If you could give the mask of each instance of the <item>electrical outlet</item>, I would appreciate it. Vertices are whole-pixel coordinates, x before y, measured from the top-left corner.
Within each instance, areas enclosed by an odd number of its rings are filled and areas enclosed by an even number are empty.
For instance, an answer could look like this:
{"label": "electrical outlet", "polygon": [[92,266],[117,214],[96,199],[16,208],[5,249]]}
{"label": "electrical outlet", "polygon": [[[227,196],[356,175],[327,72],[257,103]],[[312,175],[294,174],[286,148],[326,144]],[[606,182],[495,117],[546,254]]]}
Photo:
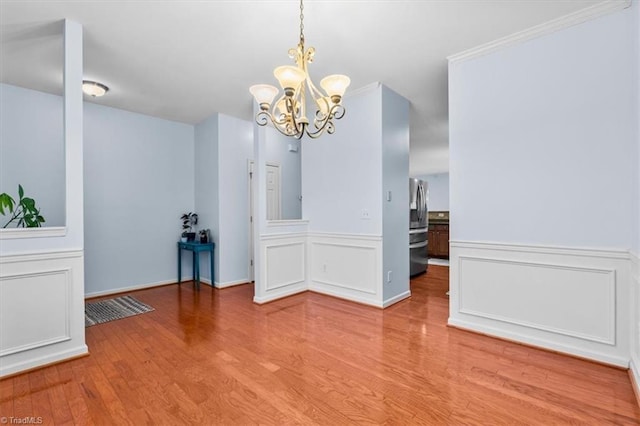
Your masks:
{"label": "electrical outlet", "polygon": [[367,220],[371,219],[369,211],[367,209],[363,209],[361,213],[361,219],[366,220]]}
{"label": "electrical outlet", "polygon": [[392,191],[387,191],[387,201],[390,202],[392,201]]}
{"label": "electrical outlet", "polygon": [[392,272],[393,271],[389,270],[387,276],[387,283],[391,283],[392,279]]}

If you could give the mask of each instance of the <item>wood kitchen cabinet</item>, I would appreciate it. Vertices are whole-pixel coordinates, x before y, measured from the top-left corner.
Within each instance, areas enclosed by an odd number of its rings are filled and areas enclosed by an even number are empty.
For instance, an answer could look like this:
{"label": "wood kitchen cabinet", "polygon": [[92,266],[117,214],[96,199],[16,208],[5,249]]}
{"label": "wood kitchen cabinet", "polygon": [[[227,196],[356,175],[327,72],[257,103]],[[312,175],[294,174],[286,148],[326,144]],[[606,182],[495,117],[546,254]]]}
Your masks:
{"label": "wood kitchen cabinet", "polygon": [[430,224],[428,232],[428,257],[449,259],[449,224]]}

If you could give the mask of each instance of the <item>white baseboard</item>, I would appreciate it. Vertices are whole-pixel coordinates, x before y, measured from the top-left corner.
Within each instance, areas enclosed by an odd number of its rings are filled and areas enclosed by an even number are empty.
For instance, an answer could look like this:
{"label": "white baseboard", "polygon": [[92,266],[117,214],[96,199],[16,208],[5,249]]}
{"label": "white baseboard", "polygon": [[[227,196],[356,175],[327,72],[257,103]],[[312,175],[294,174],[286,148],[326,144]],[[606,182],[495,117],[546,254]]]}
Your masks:
{"label": "white baseboard", "polygon": [[[165,280],[163,281],[135,285],[129,286],[116,288],[100,291],[88,293],[85,294],[85,298],[92,298],[106,296],[128,292],[133,291],[146,289],[150,288],[163,286],[176,283],[176,280]],[[183,277],[182,281],[191,281],[192,277]]]}
{"label": "white baseboard", "polygon": [[344,300],[355,302],[361,304],[379,308],[383,308],[384,307],[380,301],[374,298],[370,298],[364,297],[360,295],[345,295],[344,292],[336,289],[335,291],[330,288],[326,287],[315,287],[311,284],[309,291],[334,297]]}
{"label": "white baseboard", "polygon": [[450,325],[626,368],[633,349],[634,314],[630,255],[628,251],[500,243],[480,241],[451,241],[450,292]]}
{"label": "white baseboard", "polygon": [[88,348],[85,343],[76,347],[53,353],[49,353],[45,355],[21,361],[18,361],[14,363],[3,361],[0,370],[0,378],[32,369],[45,366],[88,354]]}
{"label": "white baseboard", "polygon": [[574,355],[582,358],[594,360],[603,363],[624,368],[629,368],[629,361],[627,357],[623,356],[613,356],[603,353],[599,353],[589,350],[585,350],[577,346],[573,346],[566,344],[562,344],[552,341],[533,337],[520,333],[510,332],[500,328],[480,325],[471,321],[467,321],[450,317],[448,321],[449,325],[462,329],[492,336],[515,342],[523,343],[532,346],[536,347]]}
{"label": "white baseboard", "polygon": [[307,291],[306,283],[304,283],[294,286],[290,286],[279,290],[273,291],[261,297],[255,295],[253,301],[257,304],[263,304],[290,296]]}
{"label": "white baseboard", "polygon": [[639,406],[640,406],[640,360],[632,355],[629,368],[629,374],[633,389]]}
{"label": "white baseboard", "polygon": [[382,307],[385,308],[401,301],[410,297],[411,297],[411,293],[410,290],[407,291],[386,300],[382,303]]}
{"label": "white baseboard", "polygon": [[[215,283],[215,287],[220,289],[240,285],[247,284],[251,282],[247,279],[243,279],[239,280],[222,282],[217,282]],[[205,282],[210,285],[210,281],[208,280],[203,280],[201,281]]]}

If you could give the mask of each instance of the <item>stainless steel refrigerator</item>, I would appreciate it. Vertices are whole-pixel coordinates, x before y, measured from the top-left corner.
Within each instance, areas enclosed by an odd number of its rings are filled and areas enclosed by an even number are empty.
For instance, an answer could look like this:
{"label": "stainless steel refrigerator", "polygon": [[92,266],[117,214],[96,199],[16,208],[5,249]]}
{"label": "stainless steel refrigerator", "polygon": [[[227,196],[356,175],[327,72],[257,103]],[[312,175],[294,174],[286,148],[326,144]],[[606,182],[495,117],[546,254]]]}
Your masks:
{"label": "stainless steel refrigerator", "polygon": [[413,178],[409,178],[410,204],[410,228],[409,232],[410,268],[410,275],[415,276],[427,271],[428,251],[428,189],[427,182]]}

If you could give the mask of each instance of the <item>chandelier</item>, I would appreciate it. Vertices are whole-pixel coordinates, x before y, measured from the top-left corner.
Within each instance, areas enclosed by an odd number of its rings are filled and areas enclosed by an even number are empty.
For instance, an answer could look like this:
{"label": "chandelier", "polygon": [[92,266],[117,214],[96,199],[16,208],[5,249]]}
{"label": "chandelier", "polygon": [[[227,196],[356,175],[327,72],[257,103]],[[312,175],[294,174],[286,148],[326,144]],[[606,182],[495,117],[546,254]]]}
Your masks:
{"label": "chandelier", "polygon": [[[288,51],[290,58],[295,60],[296,66],[280,66],[275,69],[274,74],[283,90],[282,95],[274,102],[279,90],[274,86],[263,84],[251,86],[249,90],[254,97],[260,108],[256,116],[257,125],[264,126],[270,122],[282,134],[300,139],[305,134],[312,138],[317,138],[325,132],[332,134],[335,130],[333,120],[343,118],[345,110],[341,103],[344,93],[350,82],[349,76],[341,75],[330,75],[321,80],[320,84],[324,92],[316,88],[308,73],[307,64],[313,62],[315,50],[312,46],[305,50],[303,28],[304,11],[303,1],[300,0],[300,33],[298,46]],[[307,89],[315,111],[312,127],[306,115],[307,100]]]}

